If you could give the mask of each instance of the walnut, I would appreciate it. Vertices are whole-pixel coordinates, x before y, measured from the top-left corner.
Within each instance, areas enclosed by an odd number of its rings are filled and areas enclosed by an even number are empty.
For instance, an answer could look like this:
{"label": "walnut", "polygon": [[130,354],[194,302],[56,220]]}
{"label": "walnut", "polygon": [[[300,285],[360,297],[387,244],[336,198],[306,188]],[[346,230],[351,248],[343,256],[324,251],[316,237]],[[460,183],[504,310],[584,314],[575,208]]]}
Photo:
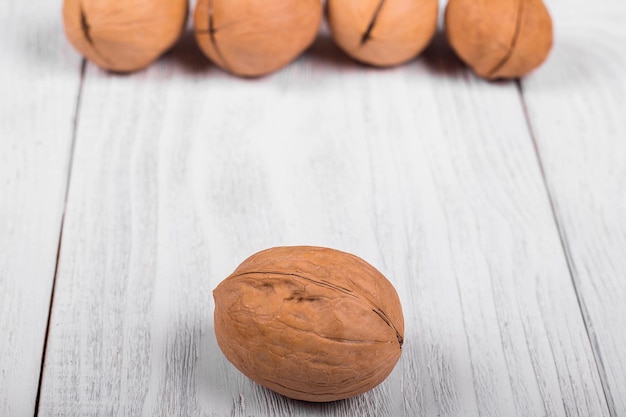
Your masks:
{"label": "walnut", "polygon": [[387,66],[398,65],[414,58],[427,46],[436,31],[438,16],[438,0],[327,0],[327,19],[334,39],[338,46],[351,57],[364,63],[376,66]]}
{"label": "walnut", "polygon": [[194,23],[196,39],[203,53],[218,66],[234,74],[251,77],[264,75],[275,71],[288,64],[312,44],[318,32],[322,18],[322,4],[320,0],[199,0],[194,13]]}
{"label": "walnut", "polygon": [[553,31],[551,18],[542,0],[450,0],[445,10],[445,29],[448,40],[460,59],[473,69],[476,74],[486,79],[513,78],[521,77],[536,68],[547,58],[553,42]]}
{"label": "walnut", "polygon": [[102,68],[118,72],[128,72],[142,69],[153,62],[176,42],[184,29],[188,11],[188,0],[64,0],[63,17],[66,36],[72,45],[85,57]]}
{"label": "walnut", "polygon": [[318,402],[339,400],[366,392],[380,383],[389,375],[401,355],[404,327],[401,305],[394,287],[379,271],[358,257],[332,249],[302,246],[273,248],[258,253],[248,258],[214,290],[215,308],[215,332],[219,346],[229,361],[252,380],[281,394],[295,399]]}

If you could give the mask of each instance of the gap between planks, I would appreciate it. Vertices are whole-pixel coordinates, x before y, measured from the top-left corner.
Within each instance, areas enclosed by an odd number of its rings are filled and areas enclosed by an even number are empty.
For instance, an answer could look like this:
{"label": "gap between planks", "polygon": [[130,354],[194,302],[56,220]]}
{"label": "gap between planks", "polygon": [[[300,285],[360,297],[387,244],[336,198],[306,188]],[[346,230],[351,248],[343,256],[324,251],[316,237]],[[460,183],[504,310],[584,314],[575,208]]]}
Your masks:
{"label": "gap between planks", "polygon": [[46,356],[47,351],[51,320],[57,279],[58,275],[60,258],[67,205],[74,161],[74,154],[77,135],[77,129],[80,112],[81,101],[87,62],[84,57],[81,63],[79,87],[76,99],[76,103],[73,123],[67,174],[64,196],[63,212],[62,212],[57,249],[55,266],[49,302],[49,307],[44,339],[37,391],[35,402],[34,416],[38,417]]}
{"label": "gap between planks", "polygon": [[577,286],[572,264],[573,264],[566,233],[560,221],[555,207],[555,203],[547,181],[545,172],[539,148],[528,110],[521,81],[518,78],[515,82],[520,99],[529,135],[531,139],[537,162],[541,175],[544,190],[550,206],[551,214],[557,230],[561,246],[566,262],[570,278],[574,291],[579,309],[585,328],[586,335],[593,354],[594,360],[600,379],[605,400],[611,417],[617,417],[616,407],[608,387],[606,372],[597,341],[590,329],[591,324],[588,315],[584,302]]}

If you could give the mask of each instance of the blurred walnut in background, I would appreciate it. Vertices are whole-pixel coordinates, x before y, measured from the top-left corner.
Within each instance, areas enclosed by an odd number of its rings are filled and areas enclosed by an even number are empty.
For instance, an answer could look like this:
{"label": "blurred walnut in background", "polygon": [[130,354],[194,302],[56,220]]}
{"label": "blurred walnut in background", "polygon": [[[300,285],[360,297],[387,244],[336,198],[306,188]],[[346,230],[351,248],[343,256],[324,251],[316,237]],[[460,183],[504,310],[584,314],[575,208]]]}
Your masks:
{"label": "blurred walnut in background", "polygon": [[322,4],[320,0],[199,0],[196,6],[194,17],[195,36],[203,53],[217,65],[231,73],[243,76],[261,76],[280,69],[292,61],[311,45],[317,35],[322,19]]}
{"label": "blurred walnut in background", "polygon": [[338,46],[351,57],[364,63],[377,66],[393,66],[409,61],[418,55],[430,42],[436,30],[438,17],[438,0],[327,0],[327,19],[334,39]]}
{"label": "blurred walnut in background", "polygon": [[542,0],[450,0],[446,8],[445,17],[445,29],[448,40],[458,56],[480,76],[487,79],[516,78],[525,75],[540,65],[547,58],[553,42],[553,31],[551,18]]}
{"label": "blurred walnut in background", "polygon": [[72,45],[85,57],[102,68],[119,72],[128,72],[145,68],[176,43],[184,28],[188,11],[188,0],[65,0],[63,8],[63,16],[66,35]]}

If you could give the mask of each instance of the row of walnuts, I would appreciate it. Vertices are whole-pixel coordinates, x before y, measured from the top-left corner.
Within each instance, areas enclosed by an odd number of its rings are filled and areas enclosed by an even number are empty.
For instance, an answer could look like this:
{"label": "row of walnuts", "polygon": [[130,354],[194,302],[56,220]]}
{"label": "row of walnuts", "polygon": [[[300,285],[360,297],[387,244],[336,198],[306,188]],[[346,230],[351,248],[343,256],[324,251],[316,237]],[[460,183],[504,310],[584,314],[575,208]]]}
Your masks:
{"label": "row of walnuts", "polygon": [[[288,64],[311,45],[318,33],[324,12],[322,0],[197,0],[193,18],[195,38],[202,51],[218,66],[234,74],[250,77],[271,73]],[[480,76],[489,79],[521,77],[544,62],[552,46],[552,23],[549,13],[541,0],[449,0],[445,13],[445,31],[449,42],[458,56]],[[77,50],[100,67],[117,72],[129,72],[147,67],[176,42],[185,28],[189,5],[188,0],[65,0],[63,13],[66,35]],[[398,65],[413,59],[428,45],[436,31],[439,11],[438,0],[326,0],[326,19],[335,42],[347,55],[360,62],[381,67]]]}

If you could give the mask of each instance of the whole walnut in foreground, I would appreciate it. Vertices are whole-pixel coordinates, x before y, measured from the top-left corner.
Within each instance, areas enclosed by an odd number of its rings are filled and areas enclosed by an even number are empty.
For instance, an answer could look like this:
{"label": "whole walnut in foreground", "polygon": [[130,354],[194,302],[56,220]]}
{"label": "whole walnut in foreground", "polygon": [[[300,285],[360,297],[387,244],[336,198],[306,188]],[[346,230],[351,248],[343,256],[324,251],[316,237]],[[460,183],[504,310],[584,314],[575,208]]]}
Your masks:
{"label": "whole walnut in foreground", "polygon": [[542,0],[450,0],[445,10],[445,31],[450,44],[462,61],[472,68],[476,74],[486,79],[513,78],[521,77],[539,66],[547,58],[553,42],[552,20]]}
{"label": "whole walnut in foreground", "polygon": [[176,42],[184,29],[188,11],[188,0],[64,0],[63,17],[66,36],[72,45],[85,57],[102,68],[119,72],[128,72],[142,69],[153,62]]}
{"label": "whole walnut in foreground", "polygon": [[281,394],[295,399],[318,402],[339,400],[366,392],[380,383],[389,375],[400,357],[404,328],[403,315],[398,295],[390,282],[373,267],[358,257],[332,249],[302,246],[272,248],[253,255],[246,260],[214,290],[215,308],[214,317],[216,338],[221,349],[229,361],[252,380]]}
{"label": "whole walnut in foreground", "polygon": [[313,43],[320,26],[323,12],[321,0],[198,0],[194,14],[194,24],[196,40],[203,53],[217,65],[227,71],[237,75],[250,77],[264,75],[280,69],[292,61]]}
{"label": "whole walnut in foreground", "polygon": [[428,45],[436,30],[438,15],[438,0],[327,0],[327,18],[333,38],[339,47],[347,54],[358,61],[375,66],[389,66],[398,65],[414,58]]}

